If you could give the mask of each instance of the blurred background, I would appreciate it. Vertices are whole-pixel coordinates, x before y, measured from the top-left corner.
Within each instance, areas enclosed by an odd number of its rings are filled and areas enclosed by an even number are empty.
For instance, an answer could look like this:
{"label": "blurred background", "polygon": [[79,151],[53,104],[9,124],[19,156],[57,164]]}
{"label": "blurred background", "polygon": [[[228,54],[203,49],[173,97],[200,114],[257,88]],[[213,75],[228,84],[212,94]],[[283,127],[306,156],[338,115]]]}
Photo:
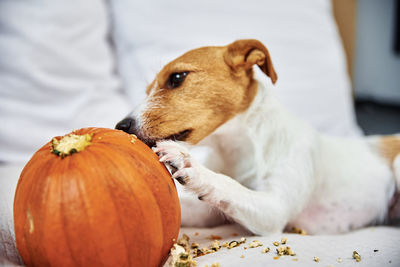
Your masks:
{"label": "blurred background", "polygon": [[355,98],[357,120],[365,134],[387,134],[400,132],[400,0],[333,0],[333,9],[346,52],[348,70],[351,77],[352,85]]}

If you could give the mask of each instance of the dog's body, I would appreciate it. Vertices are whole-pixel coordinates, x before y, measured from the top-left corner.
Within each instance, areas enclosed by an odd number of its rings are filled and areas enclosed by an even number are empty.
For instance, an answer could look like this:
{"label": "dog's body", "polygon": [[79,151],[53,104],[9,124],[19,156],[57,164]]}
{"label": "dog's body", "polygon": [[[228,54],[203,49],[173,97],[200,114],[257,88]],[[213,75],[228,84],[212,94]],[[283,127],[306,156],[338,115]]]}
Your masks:
{"label": "dog's body", "polygon": [[[208,205],[216,208],[225,215],[257,234],[282,230],[287,226],[301,227],[311,233],[334,233],[343,232],[370,224],[381,223],[386,220],[391,209],[390,216],[400,216],[392,203],[400,181],[400,137],[377,137],[354,139],[334,138],[319,134],[306,123],[290,114],[275,98],[270,84],[260,74],[256,80],[252,68],[255,63],[274,83],[277,79],[267,49],[256,40],[240,40],[226,47],[207,47],[191,51],[167,65],[148,88],[148,100],[131,119],[125,120],[116,127],[134,133],[151,145],[157,142],[154,151],[160,155],[160,161],[172,166],[172,175],[176,179]],[[214,153],[204,165],[195,160],[184,145],[164,139],[175,139],[194,144],[198,143],[212,147]],[[210,220],[210,216],[194,216],[195,211],[191,205],[188,210],[182,200],[183,210],[191,214],[183,214],[183,224],[201,224],[200,217]]]}

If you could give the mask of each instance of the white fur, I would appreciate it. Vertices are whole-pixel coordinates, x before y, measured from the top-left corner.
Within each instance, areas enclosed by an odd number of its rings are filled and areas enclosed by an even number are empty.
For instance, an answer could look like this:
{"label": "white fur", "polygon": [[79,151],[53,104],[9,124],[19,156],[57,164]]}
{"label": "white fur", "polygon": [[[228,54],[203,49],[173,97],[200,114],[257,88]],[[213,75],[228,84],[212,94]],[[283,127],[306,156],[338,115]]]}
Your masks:
{"label": "white fur", "polygon": [[[166,141],[158,142],[155,151],[160,154],[160,161],[169,163],[177,168],[172,177],[184,179],[186,189],[201,198],[203,202],[221,211],[224,215],[241,224],[256,234],[281,231],[287,226],[301,227],[311,233],[339,233],[370,224],[383,222],[385,218],[395,187],[393,176],[389,165],[373,151],[377,140],[333,138],[319,134],[303,121],[290,114],[279,102],[274,95],[270,83],[265,80],[265,75],[260,76],[256,71],[259,88],[257,96],[247,111],[230,120],[201,142],[201,145],[207,145],[213,148],[214,156],[209,158],[205,165],[199,163],[190,153],[186,146],[180,142]],[[207,225],[206,221],[215,215],[217,219],[211,223],[222,220],[218,212],[199,213],[193,206],[195,201],[187,197],[181,197],[182,208],[187,214],[183,214],[182,224],[194,226]],[[209,210],[203,205],[202,211]]]}

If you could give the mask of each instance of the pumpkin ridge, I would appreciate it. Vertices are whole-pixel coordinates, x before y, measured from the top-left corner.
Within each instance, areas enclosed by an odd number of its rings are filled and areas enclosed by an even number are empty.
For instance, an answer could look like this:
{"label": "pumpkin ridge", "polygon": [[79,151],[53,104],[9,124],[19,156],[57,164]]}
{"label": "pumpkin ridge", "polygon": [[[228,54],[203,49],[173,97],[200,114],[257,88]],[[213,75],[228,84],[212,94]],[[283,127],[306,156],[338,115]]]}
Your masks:
{"label": "pumpkin ridge", "polygon": [[[119,227],[122,229],[125,229],[124,225],[122,222],[121,216],[119,210],[120,212],[120,209],[114,199],[115,197],[114,193],[113,195],[113,190],[110,186],[107,178],[106,177],[102,177],[102,179],[101,179],[107,188],[110,195],[110,198],[113,204],[113,205],[118,212],[116,212],[116,213],[118,220]],[[131,259],[129,255],[128,247],[129,249],[130,247],[125,235],[123,234],[121,234],[123,240],[126,248],[126,258],[129,266],[132,266]],[[130,187],[129,189],[132,197],[133,198],[135,199],[135,202],[138,202]],[[114,165],[114,163],[108,159],[108,162],[106,163]],[[140,210],[142,217],[143,215],[142,210]],[[114,169],[117,170],[117,169],[118,168]]]}
{"label": "pumpkin ridge", "polygon": [[[63,182],[66,176],[65,170],[66,170],[70,169],[68,168],[71,162],[67,161],[68,164],[65,164],[65,169],[62,173],[62,175],[58,175],[59,180],[58,184],[60,188],[59,191],[60,196],[62,201],[60,201],[60,206],[61,214],[63,214],[60,219],[61,219],[63,235],[66,243],[66,248],[67,246],[70,256],[71,260],[75,263],[75,266],[81,266],[78,262],[71,247],[70,240],[69,236],[67,232],[66,221],[64,202],[64,193],[65,195],[64,188],[64,184]],[[86,214],[86,209],[85,212]]]}
{"label": "pumpkin ridge", "polygon": [[[79,198],[85,207],[83,210],[86,215],[86,219],[87,225],[89,229],[95,229],[98,222],[94,222],[88,212],[92,207],[92,203],[86,199],[87,192],[83,192],[82,189],[86,189],[90,186],[90,182],[88,178],[83,175],[79,171],[79,177],[74,175],[75,180],[78,186],[77,186],[79,193]],[[89,242],[93,248],[95,258],[104,266],[105,266],[103,259],[104,259],[104,255],[99,252],[99,248],[96,244],[96,241],[91,237],[85,241]],[[76,157],[80,155],[76,155],[73,162],[78,166],[81,164],[85,165],[88,162],[96,161],[96,157],[90,153],[86,153],[85,159],[79,158]],[[102,172],[97,168],[92,167],[90,173],[92,177],[97,177],[101,176]],[[123,237],[123,233],[119,234]],[[90,232],[94,235],[95,233]],[[81,169],[80,167],[76,169]],[[111,201],[113,199],[110,197]],[[73,255],[75,253],[72,251]],[[66,229],[66,227],[63,228]]]}
{"label": "pumpkin ridge", "polygon": [[[164,211],[161,211],[161,207],[166,206],[159,198],[154,191],[161,191],[171,193],[173,182],[169,172],[168,175],[172,182],[172,186],[166,179],[160,179],[157,177],[163,177],[162,171],[168,172],[165,166],[160,164],[160,168],[154,168],[150,169],[145,163],[140,166],[145,168],[149,174],[149,179],[146,179],[146,185],[151,188],[151,191],[157,202],[159,206],[160,212],[163,216],[161,216],[161,224],[164,230],[164,233],[166,233],[165,229],[171,231],[168,226],[174,223],[176,223],[174,219],[176,216],[177,210],[164,209]],[[115,144],[106,144],[109,146],[115,146],[118,152],[125,154],[125,158],[135,162],[140,162],[150,160],[144,154],[140,153],[132,153],[132,150],[136,149],[135,145],[126,147],[121,145]],[[163,250],[168,251],[171,245],[172,247],[172,240],[168,240],[166,243],[164,240],[164,244]],[[163,240],[166,236],[170,234],[163,234]],[[149,183],[152,183],[156,188],[152,187]],[[151,180],[157,180],[157,182],[148,181]],[[180,224],[180,218],[179,218],[177,223]],[[157,172],[158,176],[152,172]],[[155,153],[152,150],[151,153]],[[162,185],[159,185],[161,181]],[[168,214],[170,216],[164,216]],[[178,233],[177,231],[176,235],[177,237]],[[171,208],[170,206],[166,208]],[[164,189],[167,188],[167,190]]]}
{"label": "pumpkin ridge", "polygon": [[[145,168],[149,171],[148,166],[144,164],[137,160],[132,161],[128,161],[126,156],[123,156],[120,150],[114,149],[112,151],[118,151],[113,157],[108,153],[100,153],[108,160],[107,164],[113,165],[113,170],[120,175],[113,175],[113,177],[124,177],[127,175],[122,175],[121,169],[127,169],[121,167],[123,161],[125,164],[130,165],[134,164],[141,167],[141,169]],[[158,202],[156,197],[154,194],[153,190],[149,187],[147,183],[143,182],[144,183],[140,183],[151,195],[153,200],[156,205],[157,209],[154,209],[154,211],[157,210],[157,215],[161,232],[162,234],[163,229],[161,212],[158,208]],[[123,183],[128,190],[131,196],[135,201],[135,202],[140,204],[140,202],[136,196],[135,192],[132,190],[133,184],[124,180],[118,179],[118,183]],[[107,179],[105,177],[102,179],[108,188],[108,192],[112,194],[114,191]],[[96,147],[92,147],[92,152],[97,152],[106,148],[98,145]],[[145,218],[142,207],[139,210],[140,214],[140,218]],[[122,157],[118,161],[120,165],[116,165],[114,161],[116,157]],[[122,227],[123,224],[121,218],[118,213],[119,220],[121,225],[121,229],[126,227]],[[116,209],[120,210],[119,204],[115,204]],[[152,256],[151,251],[148,251],[148,255],[151,257]],[[107,147],[114,147],[109,144],[107,144]],[[129,248],[128,244],[126,242],[126,247]],[[144,258],[149,258],[148,256]],[[129,254],[128,256],[130,261]],[[129,253],[129,251],[126,252]]]}
{"label": "pumpkin ridge", "polygon": [[[91,221],[89,218],[88,210],[89,204],[88,206],[87,200],[84,193],[83,192],[82,187],[83,187],[82,183],[82,179],[79,179],[75,178],[76,181],[78,186],[77,186],[79,193],[78,193],[81,200],[82,198],[82,203],[84,206],[84,210],[86,215],[86,219],[88,223],[89,226],[92,226]],[[100,259],[100,254],[98,250],[97,246],[93,245],[94,242],[91,238],[90,242],[91,242],[95,252],[96,257],[99,259]]]}
{"label": "pumpkin ridge", "polygon": [[[29,238],[27,238],[27,231],[25,230],[25,226],[27,223],[28,218],[27,220],[25,213],[24,215],[22,215],[24,219],[23,234],[22,240],[23,239],[25,244],[29,244]],[[24,247],[26,247],[26,252],[29,256],[29,260],[33,262],[35,253],[32,251],[32,247],[29,245]],[[24,180],[26,181],[21,181],[21,183],[24,182],[29,184],[30,189],[27,195],[28,200],[34,190],[35,186],[30,183],[30,181],[28,181]],[[24,207],[23,212],[26,213],[27,213],[29,209],[28,207],[28,203],[26,199],[26,197],[23,202],[24,202]],[[34,169],[33,173],[37,173],[37,169]]]}
{"label": "pumpkin ridge", "polygon": [[[49,185],[49,180],[55,178],[48,174],[50,174],[54,171],[53,168],[56,163],[53,159],[49,159],[49,164],[51,164],[46,170],[45,174],[42,176],[46,178],[44,179],[45,178],[40,179],[47,185],[45,185],[45,189],[42,193],[42,195],[46,195],[43,199],[43,203],[47,203],[50,197],[50,189],[51,185]],[[41,220],[46,222],[48,214],[48,210],[49,209],[41,207]],[[47,256],[44,258],[47,262],[46,266],[50,266],[50,265],[47,259],[49,258],[48,255],[49,253],[45,247],[43,250],[43,254]],[[45,237],[46,229],[42,229],[44,228],[43,225],[40,229],[40,235],[42,239],[42,242]]]}
{"label": "pumpkin ridge", "polygon": [[[14,221],[20,221],[19,217],[23,217],[23,225],[26,225],[26,217],[21,215],[15,204],[17,200],[22,203],[23,208],[21,209],[24,213],[27,209],[27,203],[26,199],[31,195],[33,190],[33,186],[25,186],[25,184],[31,185],[30,183],[30,179],[25,178],[26,175],[32,173],[36,173],[38,168],[30,168],[35,165],[31,159],[24,168],[21,173],[20,179],[18,180],[17,187],[29,187],[27,194],[22,194],[17,189],[14,198],[14,204],[13,208],[14,212]],[[22,226],[22,232],[17,229],[15,237],[17,241],[17,239],[24,243],[24,246],[19,245],[24,248],[24,252],[20,250],[20,254],[26,254],[29,258],[25,261],[33,261],[32,258],[31,247],[26,245],[29,239],[26,236],[25,226]],[[17,228],[21,228],[21,224],[14,227]],[[22,202],[20,199],[23,198]],[[18,250],[18,243],[17,248]]]}
{"label": "pumpkin ridge", "polygon": [[[32,194],[36,194],[38,187],[39,189],[42,182],[43,184],[45,179],[41,178],[40,177],[39,181],[35,182],[31,179],[27,180],[25,178],[25,182],[30,185],[30,190],[26,195],[24,199],[24,206],[25,206],[23,210],[24,214],[22,215],[25,219],[25,224],[28,219],[25,217],[28,210],[31,215],[32,213],[32,206],[30,206],[29,200],[32,196]],[[29,167],[28,170],[33,170],[33,176],[29,175],[28,177],[35,177],[39,172],[41,177],[46,177],[50,170],[46,168],[40,166],[45,166],[41,162],[30,162],[34,167]],[[32,250],[32,246],[28,245],[27,248],[29,256],[31,261],[37,257],[37,252]],[[24,242],[29,243],[30,238],[27,238],[28,232],[26,231],[24,226],[23,236]],[[46,164],[52,163],[51,159],[47,159],[43,158],[43,162],[48,163]],[[42,249],[38,248],[40,254],[46,254],[40,250]],[[30,174],[29,172],[24,174],[24,176]],[[37,219],[37,214],[35,214],[35,219]],[[49,263],[45,260],[47,264]],[[41,173],[44,172],[44,175]],[[36,167],[37,165],[40,167]],[[35,222],[33,225],[35,226]]]}

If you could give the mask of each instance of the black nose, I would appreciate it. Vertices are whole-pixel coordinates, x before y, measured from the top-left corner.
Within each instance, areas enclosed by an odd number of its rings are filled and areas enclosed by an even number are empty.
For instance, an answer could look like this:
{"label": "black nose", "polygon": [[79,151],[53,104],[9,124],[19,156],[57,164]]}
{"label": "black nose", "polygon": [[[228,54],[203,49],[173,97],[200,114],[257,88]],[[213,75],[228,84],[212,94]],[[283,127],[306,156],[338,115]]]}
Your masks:
{"label": "black nose", "polygon": [[126,118],[117,123],[117,125],[115,127],[116,129],[121,130],[127,133],[134,134],[135,132],[135,128],[136,124],[134,119],[132,118]]}

